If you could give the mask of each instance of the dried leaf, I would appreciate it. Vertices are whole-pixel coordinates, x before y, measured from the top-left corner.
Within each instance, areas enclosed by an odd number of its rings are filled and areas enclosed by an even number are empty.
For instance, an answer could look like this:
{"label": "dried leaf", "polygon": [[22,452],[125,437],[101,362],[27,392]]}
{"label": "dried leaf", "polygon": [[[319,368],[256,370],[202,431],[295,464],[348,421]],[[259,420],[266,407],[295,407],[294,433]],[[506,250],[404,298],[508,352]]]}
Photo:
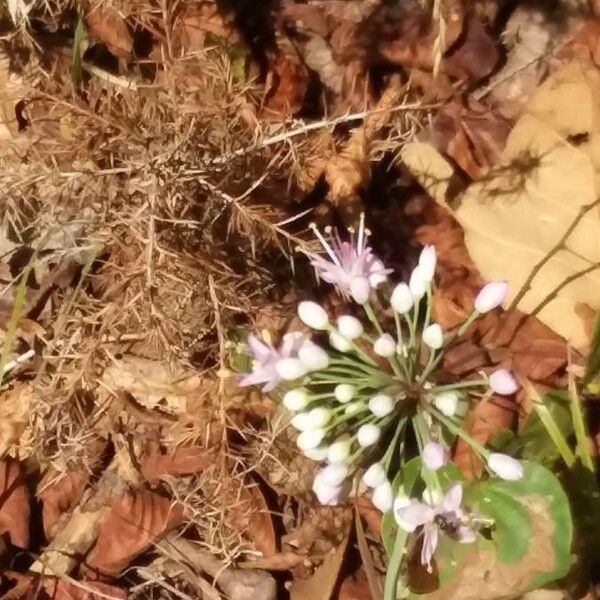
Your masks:
{"label": "dried leaf", "polygon": [[90,473],[85,469],[81,468],[62,475],[61,477],[52,484],[46,487],[39,496],[42,506],[42,517],[45,535],[48,540],[52,539],[56,533],[57,527],[64,513],[73,509],[82,497],[85,488],[90,478]]}
{"label": "dried leaf", "polygon": [[378,597],[374,597],[371,593],[367,579],[362,571],[359,571],[358,574],[349,576],[341,584],[338,595],[338,600],[378,600]]}
{"label": "dried leaf", "polygon": [[15,459],[5,459],[0,462],[0,535],[6,535],[13,545],[23,548],[29,548],[30,534],[29,530],[30,512],[30,500],[26,480],[26,474],[24,466]]}
{"label": "dried leaf", "polygon": [[203,49],[206,44],[206,34],[209,33],[235,44],[240,41],[240,37],[233,25],[233,14],[226,17],[220,13],[216,3],[206,1],[192,4],[187,4],[178,19],[174,32],[174,41],[181,45],[186,51],[191,52]]}
{"label": "dried leaf", "polygon": [[183,446],[164,452],[154,443],[141,461],[141,471],[145,479],[149,482],[155,482],[166,476],[177,476],[193,474],[204,470],[215,464],[217,450],[199,446]]}
{"label": "dried leaf", "polygon": [[265,87],[268,91],[265,100],[265,109],[271,113],[280,116],[296,114],[302,107],[308,87],[308,73],[305,66],[298,59],[282,56],[272,66],[267,78]]}
{"label": "dried leaf", "polygon": [[149,410],[157,409],[172,414],[182,414],[186,412],[188,400],[197,394],[202,382],[201,377],[197,375],[187,375],[183,373],[173,373],[165,363],[131,355],[127,355],[111,364],[104,372],[102,378],[105,387],[115,392],[126,391],[134,397],[137,402]]}
{"label": "dried leaf", "polygon": [[9,58],[2,49],[0,52],[0,140],[10,140],[17,136],[19,132],[19,125],[15,111],[17,103],[23,98],[23,83],[20,77],[10,72],[9,66],[10,62]]}
{"label": "dried leaf", "polygon": [[[600,74],[591,63],[577,62],[565,67],[548,79],[531,98],[526,112],[512,131],[503,154],[503,166],[499,167],[483,181],[472,184],[460,197],[454,215],[465,230],[465,242],[472,258],[483,275],[489,279],[508,279],[511,284],[509,301],[518,300],[518,308],[527,313],[534,312],[542,321],[571,342],[577,348],[585,345],[585,331],[574,309],[577,303],[584,302],[596,309],[600,307],[600,275],[597,268],[600,264],[600,213],[596,201],[599,195],[597,188],[599,162],[596,148],[600,137]],[[453,169],[431,147],[409,144],[403,151],[403,159],[437,201],[444,203]],[[579,106],[582,110],[572,111],[571,106]],[[516,298],[521,287],[525,293]],[[583,214],[585,206],[592,208]]]}
{"label": "dried leaf", "polygon": [[236,491],[236,497],[232,498],[230,516],[231,521],[239,531],[252,541],[257,550],[261,552],[263,556],[271,556],[277,554],[277,539],[275,533],[271,513],[259,485],[249,478],[244,485]]}
{"label": "dried leaf", "polygon": [[156,494],[140,490],[126,494],[113,504],[103,523],[96,543],[89,555],[85,564],[90,568],[106,574],[116,575],[124,569],[136,555],[142,552],[168,531],[180,525],[183,520],[183,507]]}
{"label": "dried leaf", "polygon": [[339,577],[349,538],[350,529],[348,526],[343,540],[341,544],[336,548],[334,552],[326,556],[322,564],[314,573],[311,578],[304,580],[298,580],[294,582],[290,590],[290,596],[291,600],[329,600],[333,593],[334,589]]}
{"label": "dried leaf", "polygon": [[106,4],[96,4],[88,10],[85,16],[85,22],[88,32],[91,37],[104,44],[111,53],[117,57],[127,59],[132,58],[133,46],[133,40],[126,23],[124,19],[116,9]]}
{"label": "dried leaf", "polygon": [[[494,395],[489,400],[480,402],[476,405],[464,422],[464,429],[474,439],[482,445],[486,444],[494,434],[511,426],[514,420],[516,412],[516,404],[510,399]],[[453,458],[454,461],[464,474],[471,478],[479,476],[482,470],[481,460],[468,444],[460,438],[457,442]]]}
{"label": "dried leaf", "polygon": [[365,496],[359,496],[356,500],[356,505],[361,517],[366,523],[368,528],[375,536],[379,537],[381,533],[381,529],[382,513],[373,504],[370,499]]}
{"label": "dried leaf", "polygon": [[581,58],[593,61],[596,65],[600,66],[600,18],[595,18],[587,21],[574,32],[571,37],[559,51],[558,56],[566,59]]}
{"label": "dried leaf", "polygon": [[23,454],[19,450],[19,442],[27,437],[26,429],[29,422],[30,414],[36,399],[35,393],[31,385],[26,383],[15,382],[10,389],[3,391],[0,395],[0,457],[8,454],[16,458]]}

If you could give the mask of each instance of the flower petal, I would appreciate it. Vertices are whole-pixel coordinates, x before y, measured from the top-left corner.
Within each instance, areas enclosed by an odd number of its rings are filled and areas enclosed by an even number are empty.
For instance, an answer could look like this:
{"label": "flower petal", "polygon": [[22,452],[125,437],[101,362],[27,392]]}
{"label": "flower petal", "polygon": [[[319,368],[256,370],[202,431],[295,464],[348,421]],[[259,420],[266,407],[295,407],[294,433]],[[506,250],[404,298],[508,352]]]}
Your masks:
{"label": "flower petal", "polygon": [[461,543],[471,543],[476,542],[477,536],[475,531],[469,527],[465,525],[461,525],[458,529],[457,533],[458,541]]}
{"label": "flower petal", "polygon": [[461,483],[456,483],[449,488],[444,494],[439,504],[439,509],[443,512],[453,513],[459,510],[462,501],[463,489]]}
{"label": "flower petal", "polygon": [[254,358],[255,358],[260,362],[262,362],[269,358],[275,351],[273,348],[263,342],[254,334],[250,334],[247,340],[247,344],[250,351]]}
{"label": "flower petal", "polygon": [[426,527],[421,550],[421,565],[430,565],[434,553],[438,543],[438,529],[435,525],[430,527]]}
{"label": "flower petal", "polygon": [[412,500],[410,504],[403,507],[399,506],[395,502],[394,510],[394,514],[397,524],[403,529],[408,532],[412,532],[419,526],[429,522],[433,519],[435,512],[433,508],[428,505],[415,500]]}

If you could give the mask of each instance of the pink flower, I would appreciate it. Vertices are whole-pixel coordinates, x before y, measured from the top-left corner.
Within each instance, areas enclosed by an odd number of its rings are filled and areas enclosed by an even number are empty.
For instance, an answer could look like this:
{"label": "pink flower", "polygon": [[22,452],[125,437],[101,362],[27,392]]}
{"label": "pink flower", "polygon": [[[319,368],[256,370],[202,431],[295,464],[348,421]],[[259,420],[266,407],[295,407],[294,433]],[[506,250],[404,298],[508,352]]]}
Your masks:
{"label": "pink flower", "polygon": [[325,251],[323,255],[307,253],[318,275],[323,281],[333,284],[344,298],[351,298],[359,304],[363,304],[368,300],[371,290],[384,281],[392,269],[386,269],[381,261],[374,255],[372,250],[366,243],[367,233],[364,226],[364,214],[361,214],[359,228],[356,240],[353,235],[350,242],[341,240],[337,234],[331,236],[329,241],[318,231],[315,225],[310,226],[321,243]]}
{"label": "pink flower", "polygon": [[489,379],[490,388],[497,394],[504,395],[510,395],[515,393],[518,388],[518,383],[512,374],[505,369],[501,368],[490,374]]}
{"label": "pink flower", "polygon": [[238,383],[241,387],[263,384],[262,391],[268,392],[274,389],[283,379],[280,375],[276,366],[281,359],[295,357],[303,342],[303,334],[296,332],[284,334],[281,344],[278,349],[260,339],[252,334],[248,338],[247,342],[250,353],[253,359],[252,372],[242,375]]}
{"label": "pink flower", "polygon": [[465,515],[461,508],[462,496],[462,484],[458,483],[450,487],[444,494],[438,502],[421,502],[414,499],[410,499],[400,502],[396,501],[394,505],[394,516],[399,526],[406,531],[411,532],[422,526],[423,540],[421,552],[421,564],[429,566],[437,545],[440,531],[462,543],[473,543],[476,539],[476,532],[466,524]]}

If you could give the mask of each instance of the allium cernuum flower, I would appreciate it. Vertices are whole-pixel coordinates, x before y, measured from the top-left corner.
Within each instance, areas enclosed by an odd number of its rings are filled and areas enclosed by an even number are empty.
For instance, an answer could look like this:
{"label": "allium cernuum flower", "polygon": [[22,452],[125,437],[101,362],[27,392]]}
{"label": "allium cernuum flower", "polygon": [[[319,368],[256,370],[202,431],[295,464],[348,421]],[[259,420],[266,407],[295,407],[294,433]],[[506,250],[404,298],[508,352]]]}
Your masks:
{"label": "allium cernuum flower", "polygon": [[293,332],[284,335],[280,346],[277,350],[270,344],[261,340],[254,335],[249,335],[247,343],[250,354],[253,360],[252,365],[252,372],[242,375],[239,381],[240,386],[262,385],[262,390],[267,392],[272,390],[283,380],[276,367],[280,360],[295,357],[302,344],[304,336],[301,333]]}
{"label": "allium cernuum flower", "polygon": [[318,277],[324,281],[333,284],[343,297],[352,299],[359,304],[364,304],[369,298],[371,290],[384,281],[391,270],[385,268],[383,264],[374,254],[372,250],[366,243],[368,234],[364,225],[364,215],[361,215],[358,233],[355,240],[353,235],[351,241],[342,241],[336,233],[328,241],[313,224],[312,229],[324,248],[325,254],[307,253],[313,266],[316,270]]}

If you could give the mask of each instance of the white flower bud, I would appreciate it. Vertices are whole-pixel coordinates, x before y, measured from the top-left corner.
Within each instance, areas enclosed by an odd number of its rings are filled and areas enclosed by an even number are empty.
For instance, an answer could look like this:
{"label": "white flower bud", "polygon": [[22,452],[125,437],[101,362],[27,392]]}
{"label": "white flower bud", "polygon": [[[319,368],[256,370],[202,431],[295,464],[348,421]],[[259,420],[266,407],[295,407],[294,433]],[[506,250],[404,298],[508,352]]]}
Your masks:
{"label": "white flower bud", "polygon": [[332,487],[339,486],[343,483],[348,474],[348,469],[345,465],[339,464],[332,464],[323,468],[318,474],[324,483]]}
{"label": "white flower bud", "polygon": [[379,356],[386,357],[390,357],[394,355],[396,351],[396,343],[390,334],[385,333],[376,340],[373,345],[373,351]]}
{"label": "white flower bud", "polygon": [[299,434],[297,441],[297,446],[302,450],[310,450],[316,448],[320,445],[323,440],[325,436],[325,431],[320,428],[318,429],[312,429],[306,430]]}
{"label": "white flower bud", "polygon": [[418,263],[419,268],[422,278],[427,282],[431,282],[434,277],[437,259],[435,247],[431,245],[426,245],[421,252]]}
{"label": "white flower bud", "polygon": [[490,388],[497,394],[504,395],[510,395],[515,393],[518,388],[518,383],[512,374],[505,369],[501,368],[490,374],[489,379]]}
{"label": "white flower bud", "polygon": [[375,488],[372,495],[372,501],[376,508],[377,508],[384,513],[390,510],[393,505],[393,493],[391,485],[389,481],[385,481]]}
{"label": "white flower bud", "polygon": [[365,304],[368,300],[371,292],[371,286],[368,279],[364,277],[354,277],[350,283],[350,293],[353,299],[356,303],[361,305]]}
{"label": "white flower bud", "polygon": [[447,391],[436,395],[433,400],[434,404],[439,411],[446,416],[451,417],[455,415],[458,406],[459,396],[455,391]]}
{"label": "white flower bud", "polygon": [[282,379],[290,381],[303,377],[307,372],[305,367],[299,359],[295,358],[282,358],[275,364],[275,368],[278,374]]}
{"label": "white flower bud", "polygon": [[372,445],[376,443],[379,439],[381,435],[381,431],[380,428],[373,424],[364,424],[358,429],[357,436],[357,441],[361,447],[367,447]]}
{"label": "white flower bud", "polygon": [[332,418],[333,414],[331,410],[322,407],[318,407],[313,409],[308,412],[308,418],[312,428],[319,428],[324,426],[329,423]]}
{"label": "white flower bud", "polygon": [[299,431],[304,431],[308,430],[312,428],[312,422],[309,417],[308,413],[304,412],[305,413],[299,413],[294,416],[290,421],[290,423],[293,427]]}
{"label": "white flower bud", "polygon": [[307,340],[302,345],[298,351],[298,357],[302,364],[310,371],[315,371],[328,368],[329,362],[329,357],[326,351],[316,344],[309,340]]}
{"label": "white flower bud", "polygon": [[493,281],[488,283],[481,289],[476,298],[474,305],[476,311],[483,314],[488,312],[502,305],[508,293],[508,281]]}
{"label": "white flower bud", "polygon": [[299,411],[304,409],[308,405],[309,401],[308,396],[306,392],[300,389],[294,389],[287,391],[283,398],[283,403],[286,408],[291,411]]}
{"label": "white flower bud", "polygon": [[383,394],[377,394],[370,399],[368,405],[370,410],[375,416],[380,417],[384,417],[390,414],[394,409],[394,403],[393,399],[389,395]]}
{"label": "white flower bud", "polygon": [[360,401],[356,401],[349,404],[348,405],[344,410],[344,414],[348,415],[352,415],[356,414],[365,410],[365,404]]}
{"label": "white flower bud", "polygon": [[418,265],[413,270],[410,277],[409,283],[409,287],[414,300],[419,300],[426,294],[428,283],[423,276]]}
{"label": "white flower bud", "polygon": [[338,504],[342,491],[342,486],[329,486],[317,475],[314,480],[312,489],[321,505],[334,505]]}
{"label": "white flower bud", "polygon": [[323,461],[327,458],[328,454],[328,446],[319,446],[319,447],[311,449],[304,450],[303,453],[306,457],[314,461]]}
{"label": "white flower bud", "polygon": [[387,276],[381,272],[385,271],[385,267],[382,261],[377,258],[371,265],[373,271],[380,271],[379,273],[375,272],[369,275],[369,281],[373,289],[375,289],[387,280]]}
{"label": "white flower bud", "polygon": [[436,442],[428,442],[423,449],[422,456],[423,462],[428,469],[435,471],[446,465],[449,459],[449,455],[446,449],[440,444]]}
{"label": "white flower bud", "polygon": [[414,304],[414,299],[409,286],[405,283],[399,283],[394,289],[390,299],[390,303],[394,311],[401,314],[405,314],[410,311]]}
{"label": "white flower bud", "polygon": [[345,438],[335,441],[337,442],[332,443],[328,450],[327,459],[329,463],[334,464],[343,463],[347,459],[350,454],[352,444],[350,438]]}
{"label": "white flower bud", "polygon": [[375,462],[367,469],[363,475],[362,480],[365,485],[370,488],[375,488],[382,484],[383,482],[387,480],[386,473],[383,467],[380,462]]}
{"label": "white flower bud", "polygon": [[327,313],[320,305],[312,301],[301,301],[298,306],[298,315],[302,322],[313,329],[320,330],[324,330],[328,328],[329,320]]}
{"label": "white flower bud", "polygon": [[329,341],[332,347],[340,352],[345,353],[350,351],[353,347],[351,342],[337,331],[336,330],[332,330],[329,335]]}
{"label": "white flower bud", "polygon": [[422,335],[422,339],[425,344],[430,348],[434,350],[440,349],[443,344],[443,334],[441,326],[437,323],[433,323],[424,329]]}
{"label": "white flower bud", "polygon": [[349,340],[353,340],[361,336],[363,332],[363,325],[356,317],[349,315],[342,315],[337,320],[337,330],[342,336]]}
{"label": "white flower bud", "polygon": [[337,401],[341,403],[346,403],[351,401],[354,397],[356,393],[356,389],[353,385],[349,384],[338,384],[334,390],[334,395]]}
{"label": "white flower bud", "polygon": [[513,481],[522,479],[524,474],[523,465],[515,459],[505,454],[499,453],[491,453],[488,458],[487,465],[491,471],[501,478],[506,480]]}

